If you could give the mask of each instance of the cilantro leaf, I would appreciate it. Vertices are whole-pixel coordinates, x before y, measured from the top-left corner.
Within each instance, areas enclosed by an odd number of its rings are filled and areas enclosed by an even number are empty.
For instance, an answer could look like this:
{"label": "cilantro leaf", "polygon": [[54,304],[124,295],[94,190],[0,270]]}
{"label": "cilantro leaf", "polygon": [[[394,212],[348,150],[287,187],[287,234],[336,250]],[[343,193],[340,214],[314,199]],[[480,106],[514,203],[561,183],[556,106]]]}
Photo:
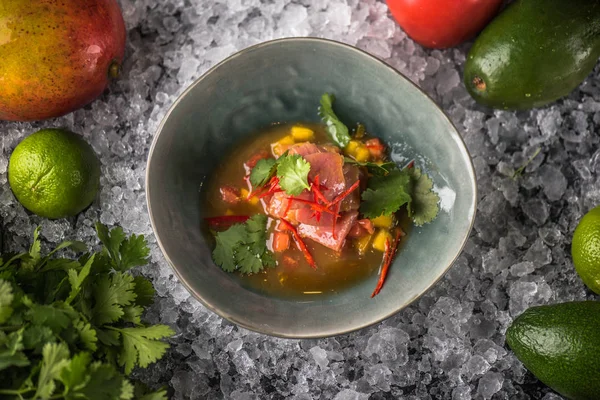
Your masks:
{"label": "cilantro leaf", "polygon": [[146,243],[144,235],[137,235],[133,234],[122,242],[120,249],[120,255],[119,270],[124,271],[139,266],[144,265],[148,262],[148,258],[150,253],[150,250]]}
{"label": "cilantro leaf", "polygon": [[389,174],[393,170],[398,168],[395,162],[385,162],[381,164],[370,162],[359,162],[351,158],[345,157],[344,160],[347,163],[355,165],[362,167],[366,167],[369,173],[376,176],[385,176]]}
{"label": "cilantro leaf", "polygon": [[69,362],[61,372],[58,378],[64,385],[67,393],[74,393],[86,386],[90,379],[88,372],[88,367],[91,361],[91,354],[84,352],[82,352],[75,355]]}
{"label": "cilantro leaf", "polygon": [[247,240],[247,232],[244,224],[235,224],[225,231],[216,233],[215,237],[216,241],[216,246],[213,252],[213,258],[216,264],[220,266],[225,272],[232,272],[236,269],[235,254],[234,252],[239,245]]}
{"label": "cilantro leaf", "polygon": [[116,329],[121,335],[123,343],[123,349],[119,357],[119,364],[124,366],[126,375],[130,373],[136,365],[146,367],[162,357],[169,345],[158,340],[170,336],[174,334],[170,327],[163,325],[153,325],[155,326]]}
{"label": "cilantro leaf", "polygon": [[96,227],[99,237],[108,252],[114,268],[119,271],[125,271],[134,267],[146,264],[150,251],[143,235],[132,235],[128,239],[125,235],[121,227],[116,227],[109,231],[107,227],[97,222]]}
{"label": "cilantro leaf", "polygon": [[151,282],[145,278],[141,276],[134,277],[134,282],[135,286],[134,291],[136,294],[136,298],[135,303],[140,306],[148,306],[152,304],[154,300],[155,291],[153,286]]}
{"label": "cilantro leaf", "polygon": [[141,316],[143,312],[143,308],[139,306],[135,305],[131,305],[133,306],[129,306],[123,307],[123,314],[122,319],[123,321],[132,323],[136,325],[140,325],[141,323]]}
{"label": "cilantro leaf", "polygon": [[10,283],[4,280],[0,279],[0,324],[5,323],[11,316],[13,312],[12,304],[14,298],[13,291],[12,287]]}
{"label": "cilantro leaf", "polygon": [[271,158],[269,159],[262,159],[257,162],[255,166],[252,170],[249,178],[253,188],[264,186],[274,176],[277,168],[277,161]]}
{"label": "cilantro leaf", "polygon": [[24,347],[23,344],[23,328],[21,330],[14,332],[7,336],[4,332],[0,331],[0,371],[1,371],[10,367],[21,367],[29,365],[30,363],[28,359],[22,351]]}
{"label": "cilantro leaf", "polygon": [[58,334],[71,325],[72,320],[77,317],[77,313],[65,305],[65,306],[58,303],[51,305],[46,305],[32,304],[30,307],[30,318],[33,323],[40,326],[45,326],[51,329],[53,333]]}
{"label": "cilantro leaf", "polygon": [[92,311],[93,317],[93,322],[97,325],[101,325],[114,322],[123,316],[123,306],[128,306],[134,301],[136,296],[134,290],[135,284],[131,275],[118,272],[110,275],[101,275],[94,288],[93,293],[96,303]]}
{"label": "cilantro leaf", "polygon": [[324,123],[325,123],[327,131],[332,139],[339,147],[344,148],[347,146],[351,139],[348,128],[345,124],[342,123],[334,112],[332,107],[336,97],[332,94],[324,93],[321,98],[318,113]]}
{"label": "cilantro leaf", "polygon": [[124,379],[118,372],[113,365],[97,362],[93,362],[88,369],[89,373],[89,380],[86,385],[77,392],[77,397],[73,396],[72,398],[81,398],[93,400],[110,400],[119,399],[123,391],[123,385]]}
{"label": "cilantro leaf", "polygon": [[376,218],[382,215],[389,215],[399,210],[401,206],[411,201],[410,191],[411,189],[410,175],[404,170],[394,170],[384,177],[373,177],[369,180],[368,187],[362,194],[362,202],[360,206],[360,210],[363,215],[368,218]]}
{"label": "cilantro leaf", "polygon": [[69,350],[66,344],[62,343],[47,343],[43,349],[43,356],[37,386],[37,390],[34,398],[48,398],[52,396],[56,388],[55,380],[59,378],[62,372],[69,364]]}
{"label": "cilantro leaf", "polygon": [[79,293],[82,285],[84,281],[90,273],[91,267],[94,261],[95,256],[93,254],[79,272],[75,269],[68,270],[68,278],[71,285],[71,291],[68,298],[67,297],[66,303],[71,303]]}
{"label": "cilantro leaf", "polygon": [[257,254],[261,255],[266,249],[266,228],[268,219],[266,215],[261,214],[257,214],[247,220],[246,225],[246,229],[248,234],[246,241],[250,246],[251,251]]}
{"label": "cilantro leaf", "polygon": [[135,397],[139,400],[168,400],[166,389],[162,389],[160,390],[155,392],[147,393],[140,397]]}
{"label": "cilantro leaf", "polygon": [[412,168],[407,170],[411,177],[412,188],[411,193],[412,200],[408,206],[408,213],[416,226],[421,226],[432,221],[437,215],[439,211],[439,195],[433,191],[433,183],[430,177],[422,172],[419,168]]}
{"label": "cilantro leaf", "polygon": [[260,272],[263,268],[261,257],[257,254],[252,251],[249,246],[245,245],[241,245],[238,249],[236,257],[238,261],[239,266],[239,271],[244,274],[250,274]]}
{"label": "cilantro leaf", "polygon": [[79,320],[74,323],[74,326],[78,333],[81,341],[84,345],[87,350],[93,351],[97,350],[97,338],[96,331],[90,324],[85,322],[81,320]]}
{"label": "cilantro leaf", "polygon": [[300,194],[305,189],[311,190],[308,181],[308,175],[310,171],[310,164],[303,158],[299,155],[286,155],[288,156],[283,156],[278,159],[277,176],[279,179],[279,185],[287,194],[295,196]]}
{"label": "cilantro leaf", "polygon": [[40,353],[42,349],[44,344],[50,342],[54,342],[56,339],[54,332],[47,326],[36,325],[30,324],[25,329],[23,333],[23,344],[26,349],[31,350],[37,353]]}

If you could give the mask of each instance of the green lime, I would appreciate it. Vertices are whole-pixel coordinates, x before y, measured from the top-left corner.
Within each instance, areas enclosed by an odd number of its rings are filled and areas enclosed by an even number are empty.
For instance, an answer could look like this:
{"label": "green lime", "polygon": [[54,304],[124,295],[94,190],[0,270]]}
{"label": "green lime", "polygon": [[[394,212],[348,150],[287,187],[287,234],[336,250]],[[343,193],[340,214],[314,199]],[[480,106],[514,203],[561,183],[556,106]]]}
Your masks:
{"label": "green lime", "polygon": [[10,186],[19,202],[27,209],[40,216],[53,219],[76,215],[90,205],[96,196],[99,187],[100,169],[100,163],[92,148],[81,136],[65,130],[57,129],[46,129],[37,132],[24,139],[15,149],[10,158],[8,170],[8,177]]}
{"label": "green lime", "polygon": [[594,292],[600,294],[600,206],[588,212],[581,220],[575,230],[572,245],[572,256],[575,268],[585,284]]}

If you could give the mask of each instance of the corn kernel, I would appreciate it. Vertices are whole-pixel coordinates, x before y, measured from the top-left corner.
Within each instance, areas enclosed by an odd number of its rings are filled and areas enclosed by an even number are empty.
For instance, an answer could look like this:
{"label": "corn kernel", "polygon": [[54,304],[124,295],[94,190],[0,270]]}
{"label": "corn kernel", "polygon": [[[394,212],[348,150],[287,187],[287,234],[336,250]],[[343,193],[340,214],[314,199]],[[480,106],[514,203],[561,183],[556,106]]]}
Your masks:
{"label": "corn kernel", "polygon": [[373,241],[372,247],[376,250],[383,252],[385,252],[385,244],[387,240],[391,243],[392,239],[392,235],[388,231],[384,229],[380,229],[377,233]]}
{"label": "corn kernel", "polygon": [[359,255],[363,256],[364,255],[365,255],[367,251],[373,235],[366,235],[356,240],[355,245],[358,251]]}
{"label": "corn kernel", "polygon": [[393,219],[392,215],[381,215],[381,216],[371,219],[371,221],[375,227],[388,229],[392,227],[393,223]]}
{"label": "corn kernel", "polygon": [[361,145],[360,142],[353,140],[351,140],[348,144],[345,149],[345,153],[350,156],[355,156],[356,152],[356,151],[359,147]]}
{"label": "corn kernel", "polygon": [[361,162],[365,162],[369,161],[370,157],[370,154],[369,149],[364,146],[360,146],[356,151],[355,157],[356,161]]}
{"label": "corn kernel", "polygon": [[227,209],[225,213],[226,217],[227,216],[235,215],[235,214],[231,209]]}
{"label": "corn kernel", "polygon": [[291,134],[293,138],[297,141],[308,141],[314,138],[314,133],[311,129],[299,126],[293,126],[291,129]]}

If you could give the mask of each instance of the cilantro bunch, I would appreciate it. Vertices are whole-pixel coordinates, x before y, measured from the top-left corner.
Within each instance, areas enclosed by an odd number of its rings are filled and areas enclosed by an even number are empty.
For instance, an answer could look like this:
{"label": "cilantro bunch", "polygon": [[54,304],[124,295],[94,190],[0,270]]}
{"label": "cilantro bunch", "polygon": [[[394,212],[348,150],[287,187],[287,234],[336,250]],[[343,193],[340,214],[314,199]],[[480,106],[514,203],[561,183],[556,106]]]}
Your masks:
{"label": "cilantro bunch", "polygon": [[154,400],[167,399],[165,390],[149,393],[139,384],[133,385],[126,376],[136,367],[146,367],[163,356],[169,345],[159,340],[175,334],[167,325],[146,326],[140,321],[144,308],[152,303],[154,292],[152,284],[144,278],[132,276],[127,270],[147,263],[149,250],[143,236],[126,237],[121,227],[110,230],[98,223],[96,229],[104,248],[98,253],[86,252],[77,259],[56,257],[57,251],[68,248],[79,253],[87,251],[83,243],[72,241],[63,243],[43,257],[37,229],[34,233],[34,241],[28,253],[0,257],[0,398],[17,399],[133,399]]}

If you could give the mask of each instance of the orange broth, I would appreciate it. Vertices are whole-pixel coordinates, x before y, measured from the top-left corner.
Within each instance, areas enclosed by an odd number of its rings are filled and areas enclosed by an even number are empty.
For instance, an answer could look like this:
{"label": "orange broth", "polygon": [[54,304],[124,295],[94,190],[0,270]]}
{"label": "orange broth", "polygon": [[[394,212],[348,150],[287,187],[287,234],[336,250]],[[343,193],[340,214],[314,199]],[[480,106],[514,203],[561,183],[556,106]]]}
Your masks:
{"label": "orange broth", "polygon": [[[239,275],[242,283],[246,286],[260,292],[281,297],[300,297],[333,294],[351,286],[377,273],[382,262],[383,253],[373,249],[370,245],[364,256],[360,255],[355,247],[356,239],[348,238],[340,254],[310,239],[303,239],[319,267],[315,270],[311,268],[290,235],[290,248],[284,252],[274,253],[277,264],[276,268],[268,268],[259,273],[251,275]],[[271,153],[271,144],[290,134],[291,123],[272,126],[236,146],[221,162],[215,169],[219,173],[214,175],[207,181],[203,190],[205,198],[204,209],[206,217],[220,216],[228,214],[245,215],[265,214],[262,204],[252,205],[245,200],[233,205],[224,202],[221,197],[220,188],[224,186],[232,186],[236,188],[248,188],[249,184],[243,178],[247,175],[243,164],[264,149]],[[312,129],[315,133],[315,137],[309,141],[316,144],[330,144],[324,125],[307,123],[300,125]],[[268,227],[268,238],[273,234],[276,219],[269,218]],[[406,232],[410,225],[404,213],[399,226]],[[283,256],[291,257],[298,262],[296,266],[290,266],[283,262]],[[270,239],[267,247],[272,250]]]}

